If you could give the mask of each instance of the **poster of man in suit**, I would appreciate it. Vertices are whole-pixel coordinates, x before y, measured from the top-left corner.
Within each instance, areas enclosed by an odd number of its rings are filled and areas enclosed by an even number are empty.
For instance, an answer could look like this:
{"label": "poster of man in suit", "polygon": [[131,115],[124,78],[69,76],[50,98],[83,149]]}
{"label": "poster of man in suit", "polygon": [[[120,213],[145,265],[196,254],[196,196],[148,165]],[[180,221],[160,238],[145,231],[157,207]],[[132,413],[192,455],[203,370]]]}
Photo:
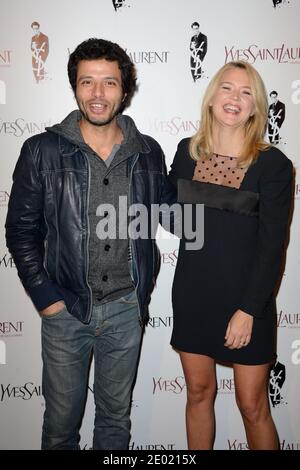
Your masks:
{"label": "poster of man in suit", "polygon": [[193,33],[190,42],[190,53],[191,51],[190,62],[191,72],[194,82],[202,77],[203,71],[202,67],[203,61],[207,52],[207,36],[203,34],[200,30],[200,26],[198,22],[193,22],[191,26]]}
{"label": "poster of man in suit", "polygon": [[117,11],[123,7],[126,6],[130,6],[128,5],[127,5],[126,0],[112,0],[115,11]]}
{"label": "poster of man in suit", "polygon": [[35,20],[31,25],[34,34],[32,37],[31,41],[32,63],[32,67],[35,78],[37,83],[44,79],[46,74],[45,71],[45,63],[49,53],[49,40],[47,36],[40,31],[40,24]]}
{"label": "poster of man in suit", "polygon": [[278,100],[278,92],[274,90],[269,94],[271,101],[268,112],[268,136],[270,143],[275,144],[279,144],[281,138],[280,133],[280,129],[285,119],[285,104]]}
{"label": "poster of man in suit", "polygon": [[275,9],[276,7],[276,6],[282,3],[282,0],[271,0],[273,1],[273,5]]}
{"label": "poster of man in suit", "polygon": [[277,406],[283,403],[283,398],[281,394],[282,388],[286,378],[286,370],[285,365],[276,360],[276,362],[270,371],[269,390],[269,396],[273,407]]}

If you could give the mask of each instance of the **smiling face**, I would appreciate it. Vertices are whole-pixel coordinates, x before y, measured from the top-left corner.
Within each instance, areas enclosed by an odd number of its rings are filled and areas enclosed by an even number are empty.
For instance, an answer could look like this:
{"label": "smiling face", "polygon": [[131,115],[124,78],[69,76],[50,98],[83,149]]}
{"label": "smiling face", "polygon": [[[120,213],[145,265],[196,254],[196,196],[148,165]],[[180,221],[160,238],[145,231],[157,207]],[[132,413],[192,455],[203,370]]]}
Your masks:
{"label": "smiling face", "polygon": [[76,100],[79,108],[82,114],[83,119],[90,125],[95,126],[104,126],[109,124],[114,120],[120,109],[120,107],[125,96],[122,89],[122,83],[121,72],[116,61],[108,61],[104,59],[99,59],[95,60],[83,60],[78,63],[76,87]]}
{"label": "smiling face", "polygon": [[243,68],[232,67],[224,72],[217,86],[210,103],[213,115],[214,125],[222,127],[243,128],[247,122],[250,116],[254,115],[255,107],[253,93],[247,72]]}

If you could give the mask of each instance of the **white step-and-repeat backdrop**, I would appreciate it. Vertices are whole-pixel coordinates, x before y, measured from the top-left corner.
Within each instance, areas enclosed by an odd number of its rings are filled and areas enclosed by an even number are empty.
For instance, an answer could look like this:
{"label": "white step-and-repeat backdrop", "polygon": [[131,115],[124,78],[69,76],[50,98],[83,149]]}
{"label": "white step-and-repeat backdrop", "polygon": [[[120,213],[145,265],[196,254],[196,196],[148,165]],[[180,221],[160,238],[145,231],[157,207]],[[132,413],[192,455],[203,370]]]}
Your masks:
{"label": "white step-and-repeat backdrop", "polygon": [[[44,131],[45,127],[60,121],[76,106],[68,81],[66,68],[69,54],[80,42],[90,37],[100,37],[117,42],[127,50],[138,69],[139,90],[127,112],[133,117],[142,132],[150,134],[159,141],[165,151],[168,167],[172,160],[179,140],[194,133],[199,124],[201,97],[210,79],[219,67],[231,60],[242,59],[254,65],[264,78],[270,101],[268,138],[286,153],[297,169],[300,161],[300,41],[299,30],[300,0],[116,0],[53,0],[49,2],[0,0],[0,140],[1,144],[0,201],[0,276],[1,296],[0,319],[0,449],[39,449],[44,404],[41,391],[40,319],[19,282],[14,264],[5,244],[4,226],[11,185],[11,176],[23,141],[34,134]],[[172,326],[171,287],[177,256],[177,240],[163,240],[159,242],[161,252],[161,271],[151,304],[151,318],[145,334],[138,375],[133,397],[131,449],[186,449],[185,424],[185,383],[178,356],[169,345]],[[296,175],[295,206],[285,271],[278,297],[278,360],[272,372],[269,389],[272,412],[277,425],[283,449],[300,449],[300,298],[299,294],[300,260],[299,230],[300,222],[300,177]],[[231,368],[218,366],[218,394],[216,404],[217,424],[216,449],[240,450],[247,448],[242,422],[234,401],[234,382]],[[81,448],[90,449],[94,408],[91,377],[89,394],[82,430]]]}

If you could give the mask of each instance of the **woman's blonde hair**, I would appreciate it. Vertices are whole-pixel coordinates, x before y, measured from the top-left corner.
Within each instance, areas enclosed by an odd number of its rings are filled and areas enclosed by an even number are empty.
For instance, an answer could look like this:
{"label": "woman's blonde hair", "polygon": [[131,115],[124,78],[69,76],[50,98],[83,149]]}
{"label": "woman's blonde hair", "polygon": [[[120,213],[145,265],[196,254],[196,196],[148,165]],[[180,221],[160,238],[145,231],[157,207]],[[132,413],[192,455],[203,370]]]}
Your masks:
{"label": "woman's blonde hair", "polygon": [[239,166],[248,167],[256,160],[260,151],[264,150],[271,145],[264,141],[266,129],[268,113],[268,102],[265,87],[262,79],[257,71],[249,63],[242,61],[234,61],[226,64],[217,72],[210,82],[203,97],[201,111],[201,120],[200,127],[196,134],[191,138],[189,149],[192,158],[196,160],[210,158],[213,153],[213,114],[210,104],[224,73],[230,69],[235,68],[239,68],[245,70],[250,80],[250,85],[254,101],[255,110],[253,115],[250,116],[244,127],[245,133],[243,149],[240,155],[238,156]]}

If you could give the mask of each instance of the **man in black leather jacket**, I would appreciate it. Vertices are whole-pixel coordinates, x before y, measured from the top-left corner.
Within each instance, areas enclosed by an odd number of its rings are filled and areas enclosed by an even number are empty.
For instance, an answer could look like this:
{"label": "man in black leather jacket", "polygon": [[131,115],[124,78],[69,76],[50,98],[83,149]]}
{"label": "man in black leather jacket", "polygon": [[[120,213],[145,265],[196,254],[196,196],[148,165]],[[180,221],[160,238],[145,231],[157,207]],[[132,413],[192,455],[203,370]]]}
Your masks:
{"label": "man in black leather jacket", "polygon": [[154,237],[128,237],[129,208],[136,204],[142,204],[149,212],[154,204],[173,201],[174,196],[166,183],[166,171],[163,153],[158,143],[150,137],[140,134],[132,119],[121,113],[129,104],[136,89],[136,78],[134,66],[126,52],[116,44],[104,40],[92,38],[80,44],[70,56],[68,64],[68,75],[79,109],[70,113],[62,122],[27,140],[24,144],[13,175],[13,182],[6,224],[7,245],[15,261],[20,279],[42,318],[43,391],[46,404],[43,424],[42,449],[79,449],[79,430],[86,398],[90,357],[94,356],[94,392],[96,408],[93,449],[127,449],[130,437],[130,400],[138,359],[143,325],[148,315],[148,304],[159,266],[159,256]]}

